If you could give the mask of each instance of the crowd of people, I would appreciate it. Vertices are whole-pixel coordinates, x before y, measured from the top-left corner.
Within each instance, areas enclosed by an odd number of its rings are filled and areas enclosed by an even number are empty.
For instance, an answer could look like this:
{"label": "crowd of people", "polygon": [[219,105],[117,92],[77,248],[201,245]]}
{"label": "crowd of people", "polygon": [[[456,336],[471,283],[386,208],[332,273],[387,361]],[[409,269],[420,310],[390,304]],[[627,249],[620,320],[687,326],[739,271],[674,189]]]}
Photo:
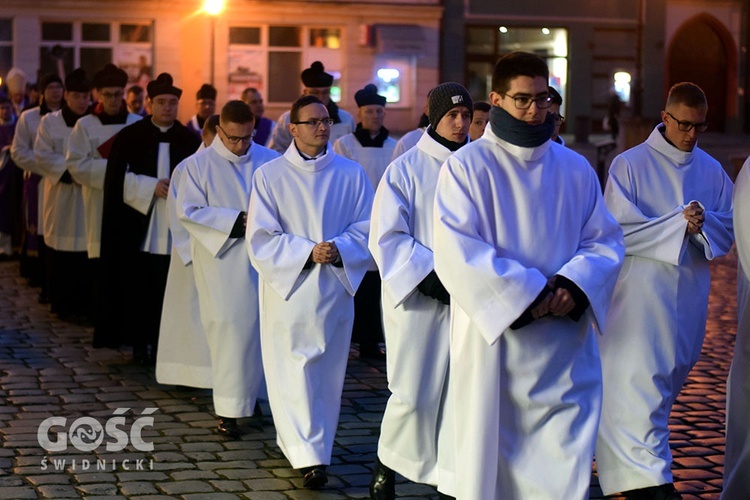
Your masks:
{"label": "crowd of people", "polygon": [[429,92],[420,126],[396,141],[385,126],[387,101],[371,83],[355,92],[356,113],[350,114],[330,99],[333,78],[318,61],[301,73],[302,94],[276,122],[264,117],[263,94],[253,87],[217,108],[218,91],[207,83],[196,93],[196,114],[184,126],[177,119],[183,92],[166,72],[142,87],[128,85],[127,73],[110,63],[92,76],[77,68],[64,78],[49,75],[40,80],[37,106],[16,94],[27,85],[20,70],[8,76],[8,95],[0,96],[0,139],[4,154],[0,178],[0,256],[7,258],[23,247],[21,272],[41,286],[40,299],[61,317],[93,322],[95,347],[132,346],[134,362],[154,366],[157,382],[212,389],[218,433],[234,439],[245,431],[237,419],[260,415],[259,398],[269,402],[280,449],[311,490],[327,483],[351,341],[359,344],[360,357],[385,358],[389,390],[369,492],[373,500],[395,499],[397,473],[412,481],[436,486],[441,498],[480,500],[587,498],[593,457],[603,492],[637,500],[681,499],[673,484],[668,421],[671,408],[700,352],[706,325],[710,260],[728,253],[736,235],[741,264],[739,305],[741,319],[729,390],[725,499],[750,497],[748,334],[747,167],[741,173],[736,192],[721,165],[696,145],[706,127],[707,99],[699,86],[685,81],[671,87],[660,121],[646,141],[614,158],[604,193],[593,168],[560,138],[562,96],[549,83],[547,63],[536,55],[516,51],[502,57],[494,68],[489,102],[474,102],[462,84],[445,81]]}

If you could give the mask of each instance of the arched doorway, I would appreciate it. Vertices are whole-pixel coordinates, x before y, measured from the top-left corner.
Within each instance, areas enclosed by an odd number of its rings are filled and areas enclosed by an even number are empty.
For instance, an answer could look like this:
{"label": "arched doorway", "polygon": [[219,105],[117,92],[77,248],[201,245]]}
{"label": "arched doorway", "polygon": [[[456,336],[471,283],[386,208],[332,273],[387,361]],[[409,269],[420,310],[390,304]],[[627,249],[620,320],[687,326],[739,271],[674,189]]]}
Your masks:
{"label": "arched doorway", "polygon": [[736,116],[734,92],[736,85],[736,50],[732,37],[726,28],[713,16],[703,13],[688,20],[677,30],[669,46],[667,70],[667,89],[676,82],[691,81],[699,85],[706,93],[709,106],[707,119],[711,125],[710,130],[717,131],[724,131],[727,116]]}

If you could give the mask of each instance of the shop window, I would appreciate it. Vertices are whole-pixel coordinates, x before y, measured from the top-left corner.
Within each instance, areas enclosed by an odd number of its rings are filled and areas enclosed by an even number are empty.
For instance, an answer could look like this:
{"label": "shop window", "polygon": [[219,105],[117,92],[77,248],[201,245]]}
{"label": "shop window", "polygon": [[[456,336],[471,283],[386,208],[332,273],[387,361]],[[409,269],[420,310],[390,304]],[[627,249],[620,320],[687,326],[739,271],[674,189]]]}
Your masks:
{"label": "shop window", "polygon": [[557,89],[561,95],[566,96],[568,46],[566,29],[547,26],[514,26],[505,24],[497,26],[484,25],[467,27],[466,62],[465,73],[469,91],[474,99],[487,100],[491,87],[491,76],[496,60],[503,55],[515,51],[531,52],[546,60],[550,73],[549,84]]}
{"label": "shop window", "polygon": [[229,30],[229,44],[252,45],[260,45],[261,41],[261,29],[257,27],[231,27]]}
{"label": "shop window", "polygon": [[128,73],[130,83],[144,86],[153,78],[152,69],[152,51],[153,25],[149,23],[85,22],[74,22],[46,21],[41,24],[42,41],[40,48],[40,74],[56,74],[62,77],[77,67],[82,67],[91,78],[108,63],[114,63]]}
{"label": "shop window", "polygon": [[262,93],[268,103],[291,103],[301,94],[301,83],[298,75],[315,61],[322,61],[326,71],[335,77],[331,91],[331,100],[338,103],[341,99],[340,77],[342,30],[338,28],[324,27],[286,26],[229,26],[228,75],[228,98],[239,98],[246,87],[254,87]]}
{"label": "shop window", "polygon": [[12,43],[13,37],[13,23],[11,19],[0,19],[0,78],[4,78],[13,65],[13,47]]}

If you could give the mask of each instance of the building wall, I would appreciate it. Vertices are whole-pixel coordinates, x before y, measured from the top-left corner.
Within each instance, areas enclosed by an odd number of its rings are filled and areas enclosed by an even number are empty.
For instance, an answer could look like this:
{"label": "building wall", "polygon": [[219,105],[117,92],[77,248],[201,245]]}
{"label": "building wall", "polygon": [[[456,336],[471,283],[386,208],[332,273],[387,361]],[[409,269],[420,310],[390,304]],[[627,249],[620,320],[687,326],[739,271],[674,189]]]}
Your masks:
{"label": "building wall", "polygon": [[[201,10],[202,0],[120,0],[116,2],[81,0],[4,0],[0,18],[13,18],[14,36],[13,64],[27,72],[33,81],[40,65],[41,25],[42,21],[147,22],[153,25],[152,76],[168,71],[184,91],[179,118],[186,121],[194,112],[194,96],[201,85],[211,79],[211,44],[213,23],[214,59],[214,81],[219,93],[219,105],[229,94],[229,31],[231,27],[249,25],[276,26],[335,27],[341,29],[341,107],[355,114],[354,93],[375,78],[376,62],[389,55],[408,65],[410,72],[405,86],[404,105],[389,106],[385,125],[396,133],[414,129],[422,110],[426,93],[439,82],[439,53],[440,23],[443,10],[438,0],[415,0],[408,2],[395,2],[386,8],[378,2],[364,1],[360,3],[341,2],[336,0],[320,2],[288,1],[227,1],[225,10],[213,20]],[[406,26],[406,31],[420,31],[421,38],[405,49],[380,42],[377,37],[382,27],[393,27]],[[267,103],[265,114],[273,119],[289,108],[289,102]],[[303,67],[290,70],[289,78],[298,83],[301,70],[313,61],[304,61]]]}

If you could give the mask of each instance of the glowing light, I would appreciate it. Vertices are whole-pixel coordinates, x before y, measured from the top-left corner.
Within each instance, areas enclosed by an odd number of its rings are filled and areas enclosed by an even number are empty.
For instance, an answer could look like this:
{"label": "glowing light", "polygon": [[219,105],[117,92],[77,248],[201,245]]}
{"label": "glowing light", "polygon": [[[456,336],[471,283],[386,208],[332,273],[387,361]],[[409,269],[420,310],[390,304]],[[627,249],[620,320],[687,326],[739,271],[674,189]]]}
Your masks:
{"label": "glowing light", "polygon": [[631,81],[631,77],[630,73],[621,71],[614,74],[614,78],[615,82],[620,83],[630,83]]}
{"label": "glowing light", "polygon": [[218,15],[223,11],[224,7],[224,0],[205,0],[203,10],[207,13],[211,15]]}
{"label": "glowing light", "polygon": [[550,30],[549,29],[545,27],[546,28],[542,28],[542,30],[541,30],[544,35],[548,35],[550,34]]}
{"label": "glowing light", "polygon": [[378,78],[382,80],[387,83],[388,83],[399,78],[400,74],[398,70],[394,68],[382,68],[377,70],[377,74]]}
{"label": "glowing light", "polygon": [[498,28],[501,33],[506,33],[508,32],[508,28],[504,26],[502,26]]}

